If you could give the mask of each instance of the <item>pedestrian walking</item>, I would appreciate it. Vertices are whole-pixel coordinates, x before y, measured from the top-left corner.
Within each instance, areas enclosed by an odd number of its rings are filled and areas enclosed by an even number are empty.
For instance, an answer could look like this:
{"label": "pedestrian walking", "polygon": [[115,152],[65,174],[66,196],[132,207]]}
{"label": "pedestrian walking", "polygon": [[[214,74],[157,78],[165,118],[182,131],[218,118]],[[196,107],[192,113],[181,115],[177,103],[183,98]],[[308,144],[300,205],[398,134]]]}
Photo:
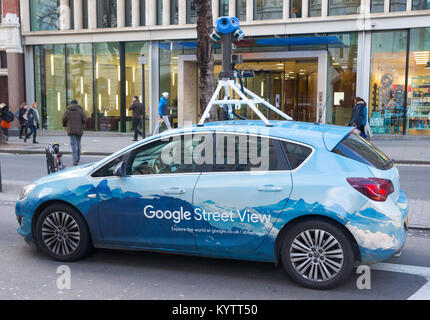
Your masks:
{"label": "pedestrian walking", "polygon": [[36,102],[33,102],[28,110],[26,114],[27,120],[27,127],[30,131],[24,138],[24,142],[26,142],[32,135],[33,137],[33,143],[35,144],[39,144],[36,140],[37,134],[37,130],[39,127],[39,122],[40,118],[37,109],[38,106]]}
{"label": "pedestrian walking", "polygon": [[20,126],[19,139],[24,139],[25,135],[26,137],[28,133],[27,126],[27,117],[28,107],[26,103],[25,102],[21,104],[21,106],[18,111],[17,116]]}
{"label": "pedestrian walking", "polygon": [[359,130],[360,131],[360,135],[365,134],[364,132],[364,128],[366,124],[367,118],[367,106],[365,102],[362,98],[358,97],[357,96],[354,100],[354,107],[352,113],[351,119],[349,123],[349,126],[353,126]]}
{"label": "pedestrian walking", "polygon": [[81,139],[83,134],[84,128],[87,118],[82,108],[76,100],[72,100],[70,106],[67,107],[62,117],[62,125],[67,128],[67,133],[70,139],[71,148],[72,148],[73,165],[76,166],[80,163],[81,149]]}
{"label": "pedestrian walking", "polygon": [[138,140],[138,136],[141,135],[144,139],[144,133],[140,130],[139,129],[140,126],[142,121],[143,109],[144,108],[143,104],[139,102],[139,97],[135,96],[134,95],[132,104],[130,105],[128,109],[133,112],[132,113],[132,129],[134,132],[134,137],[133,141],[137,141]]}
{"label": "pedestrian walking", "polygon": [[6,140],[8,140],[8,134],[10,126],[10,124],[14,119],[14,114],[9,110],[9,106],[3,103],[1,104],[0,105],[0,116],[1,120],[0,125],[1,127]]}
{"label": "pedestrian walking", "polygon": [[164,92],[163,94],[162,92],[162,97],[160,99],[158,111],[159,111],[159,119],[153,133],[154,135],[158,133],[161,125],[164,122],[169,130],[171,130],[171,127],[167,113],[168,109],[168,103],[167,101],[169,97],[169,93],[168,92]]}

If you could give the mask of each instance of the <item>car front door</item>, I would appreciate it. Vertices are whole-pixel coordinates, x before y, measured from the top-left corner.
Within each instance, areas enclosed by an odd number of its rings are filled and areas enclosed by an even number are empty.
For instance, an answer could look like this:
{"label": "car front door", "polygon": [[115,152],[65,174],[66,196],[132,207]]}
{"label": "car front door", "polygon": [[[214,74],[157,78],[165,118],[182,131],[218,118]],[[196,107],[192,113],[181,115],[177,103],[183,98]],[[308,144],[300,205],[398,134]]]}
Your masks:
{"label": "car front door", "polygon": [[192,201],[193,191],[200,174],[200,170],[193,161],[189,159],[192,149],[204,140],[204,135],[199,136],[201,140],[195,139],[184,139],[184,135],[178,135],[152,141],[129,152],[128,155],[119,160],[114,160],[109,170],[104,170],[106,175],[111,172],[113,167],[122,161],[127,161],[125,177],[108,176],[97,178],[101,179],[98,185],[99,213],[103,234],[104,242],[107,244],[157,248],[195,250],[195,242],[193,228],[193,212]]}
{"label": "car front door", "polygon": [[270,231],[289,199],[292,189],[292,180],[288,164],[281,146],[278,140],[260,136],[228,133],[216,133],[216,142],[214,163],[209,172],[203,172],[195,188],[193,204],[195,211],[195,232],[197,249],[203,251],[231,253],[240,252],[244,253],[256,250]]}

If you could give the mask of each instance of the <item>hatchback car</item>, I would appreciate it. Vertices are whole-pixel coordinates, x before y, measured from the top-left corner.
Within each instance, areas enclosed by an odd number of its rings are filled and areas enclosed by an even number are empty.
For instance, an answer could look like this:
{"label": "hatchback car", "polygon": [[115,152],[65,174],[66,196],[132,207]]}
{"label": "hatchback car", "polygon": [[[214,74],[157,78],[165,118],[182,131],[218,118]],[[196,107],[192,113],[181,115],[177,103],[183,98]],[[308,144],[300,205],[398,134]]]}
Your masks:
{"label": "hatchback car", "polygon": [[96,163],[68,169],[42,178],[23,188],[15,207],[19,226],[18,231],[25,239],[55,260],[72,261],[82,258],[93,248],[117,248],[135,250],[150,250],[210,257],[282,263],[291,278],[302,285],[319,289],[331,288],[345,281],[351,274],[355,263],[368,264],[387,259],[401,249],[406,240],[408,203],[400,188],[398,171],[391,160],[373,145],[353,133],[352,128],[290,121],[273,121],[270,128],[260,121],[226,121],[173,130],[147,138]]}

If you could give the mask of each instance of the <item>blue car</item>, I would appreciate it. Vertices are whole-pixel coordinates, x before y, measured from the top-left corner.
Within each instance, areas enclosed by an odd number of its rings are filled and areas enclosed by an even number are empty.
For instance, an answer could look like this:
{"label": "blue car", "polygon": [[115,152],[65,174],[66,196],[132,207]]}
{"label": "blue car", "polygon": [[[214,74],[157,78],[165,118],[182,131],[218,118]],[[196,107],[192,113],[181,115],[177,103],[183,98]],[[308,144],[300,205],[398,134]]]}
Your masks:
{"label": "blue car", "polygon": [[354,128],[289,121],[272,121],[270,127],[259,121],[244,120],[208,123],[203,126],[177,129],[144,139],[96,163],[68,169],[42,178],[23,188],[16,206],[18,233],[56,261],[73,261],[82,258],[94,248],[103,248],[158,251],[218,258],[250,260],[282,264],[291,278],[303,286],[319,289],[331,288],[345,281],[351,275],[355,263],[368,264],[388,259],[402,248],[406,240],[408,203],[405,195],[400,188],[398,171],[391,160],[373,145],[353,133]]}

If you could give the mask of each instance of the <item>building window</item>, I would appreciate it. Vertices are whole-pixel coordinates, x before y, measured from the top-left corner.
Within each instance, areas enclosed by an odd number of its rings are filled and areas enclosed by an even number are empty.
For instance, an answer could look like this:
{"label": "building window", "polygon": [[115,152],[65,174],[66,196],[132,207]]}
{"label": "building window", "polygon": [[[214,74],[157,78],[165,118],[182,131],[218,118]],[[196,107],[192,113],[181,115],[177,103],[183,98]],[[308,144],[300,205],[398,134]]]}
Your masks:
{"label": "building window", "polygon": [[195,24],[197,21],[197,13],[195,3],[193,0],[186,0],[186,23],[189,24]]}
{"label": "building window", "polygon": [[430,135],[430,28],[418,28],[410,30],[410,49],[409,60],[408,83],[408,101],[407,124],[407,134],[414,135]]}
{"label": "building window", "polygon": [[126,27],[131,27],[132,25],[132,0],[126,0],[125,3],[125,23]]}
{"label": "building window", "polygon": [[329,16],[344,15],[358,14],[358,12],[360,5],[361,1],[359,0],[329,0],[329,5],[328,12]]}
{"label": "building window", "polygon": [[309,17],[320,17],[322,12],[322,0],[309,0]]}
{"label": "building window", "polygon": [[3,15],[2,17],[3,14],[2,9],[2,1],[0,0],[0,25],[1,23]]}
{"label": "building window", "polygon": [[412,5],[412,10],[429,10],[430,8],[430,0],[413,0]]}
{"label": "building window", "polygon": [[145,0],[140,0],[140,26],[145,26],[146,24],[146,7]]}
{"label": "building window", "polygon": [[100,28],[113,28],[117,27],[117,1],[115,0],[97,0],[97,27]]}
{"label": "building window", "polygon": [[31,31],[59,30],[59,0],[31,0],[30,3],[30,17]]}
{"label": "building window", "polygon": [[390,12],[393,12],[406,11],[406,9],[407,3],[406,5],[407,0],[391,0],[390,3]]}
{"label": "building window", "polygon": [[219,16],[229,16],[229,0],[219,0]]}
{"label": "building window", "polygon": [[7,67],[7,53],[4,51],[0,51],[0,69],[6,69]]}
{"label": "building window", "polygon": [[158,25],[162,25],[163,23],[163,1],[157,1],[156,4],[156,24]]}
{"label": "building window", "polygon": [[254,20],[261,20],[278,19],[282,19],[283,7],[283,1],[281,0],[254,0]]}
{"label": "building window", "polygon": [[302,0],[291,0],[290,3],[290,18],[301,18],[302,16]]}
{"label": "building window", "polygon": [[241,21],[246,21],[246,0],[236,0],[236,17]]}
{"label": "building window", "polygon": [[371,3],[371,13],[383,13],[384,11],[384,5],[385,1],[383,0],[372,0]]}
{"label": "building window", "polygon": [[88,29],[88,0],[83,0],[83,15],[82,13],[83,19],[83,29]]}
{"label": "building window", "polygon": [[178,0],[171,0],[170,5],[170,24],[175,25],[176,25],[179,23],[178,10]]}
{"label": "building window", "polygon": [[69,0],[69,6],[70,22],[70,29],[74,30],[74,2],[73,0]]}
{"label": "building window", "polygon": [[380,31],[372,33],[371,64],[370,91],[369,112],[369,121],[373,133],[378,134],[400,134],[403,132],[404,116],[406,61],[407,31]]}

